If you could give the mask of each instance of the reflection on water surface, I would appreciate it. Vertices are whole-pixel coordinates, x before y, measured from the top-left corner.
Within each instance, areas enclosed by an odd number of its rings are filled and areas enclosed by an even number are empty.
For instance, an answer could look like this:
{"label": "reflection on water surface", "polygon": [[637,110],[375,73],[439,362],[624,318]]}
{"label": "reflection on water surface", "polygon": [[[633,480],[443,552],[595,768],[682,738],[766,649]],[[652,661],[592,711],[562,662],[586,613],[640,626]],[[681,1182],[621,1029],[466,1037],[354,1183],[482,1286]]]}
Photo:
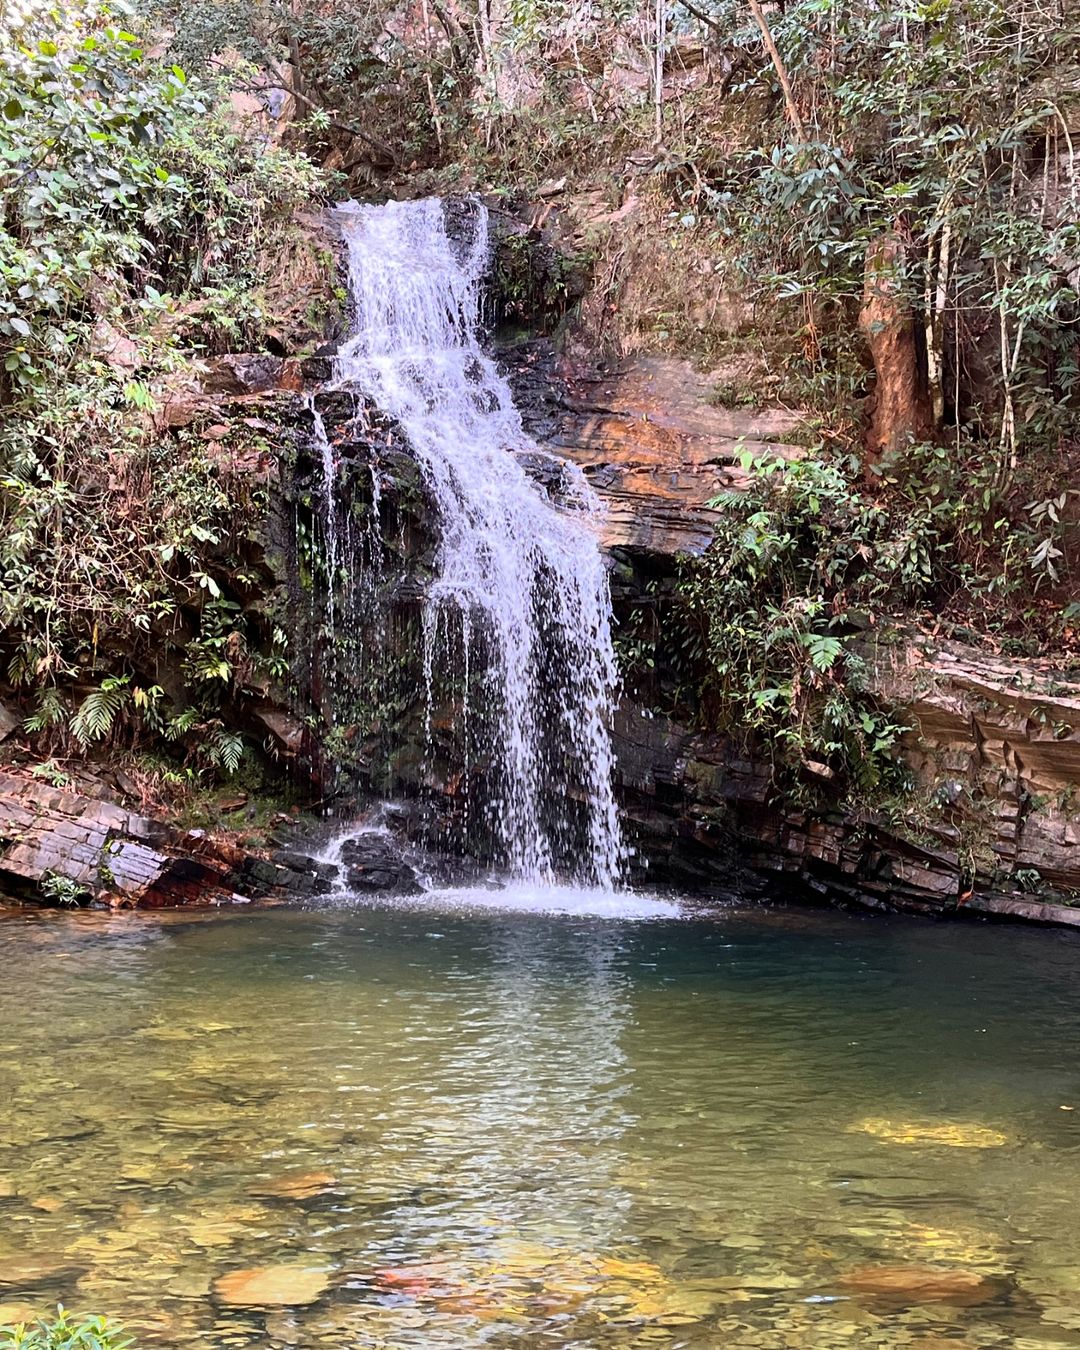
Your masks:
{"label": "reflection on water surface", "polygon": [[627,921],[604,917],[380,906],[205,916],[11,915],[0,921],[0,1300],[7,1315],[57,1302],[119,1316],[146,1346],[558,1347],[1080,1347],[1080,948],[1072,936],[787,911]]}

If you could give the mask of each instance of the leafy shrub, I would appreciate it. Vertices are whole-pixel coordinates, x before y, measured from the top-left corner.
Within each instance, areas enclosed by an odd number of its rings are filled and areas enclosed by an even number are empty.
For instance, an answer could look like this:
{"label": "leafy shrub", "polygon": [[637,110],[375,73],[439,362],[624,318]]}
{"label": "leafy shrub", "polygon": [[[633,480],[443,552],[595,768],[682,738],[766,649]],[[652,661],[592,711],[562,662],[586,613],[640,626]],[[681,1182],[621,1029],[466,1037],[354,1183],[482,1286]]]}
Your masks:
{"label": "leafy shrub", "polygon": [[[193,362],[207,352],[259,344],[275,322],[274,276],[296,241],[295,210],[316,198],[324,181],[308,161],[232,124],[226,99],[150,55],[120,21],[129,11],[118,5],[16,9],[0,21],[0,627],[10,680],[35,700],[26,728],[55,744],[67,738],[82,749],[167,718],[154,677],[163,651],[182,650],[196,721],[213,723],[219,706],[253,673],[241,603],[222,592],[236,568],[248,521],[263,508],[260,492],[227,474],[233,453],[262,446],[257,428],[168,431],[161,408],[192,382]],[[228,769],[239,761],[235,739],[215,742],[207,758]]]}
{"label": "leafy shrub", "polygon": [[865,662],[858,649],[858,635],[877,620],[879,606],[902,595],[915,596],[928,584],[934,537],[924,521],[910,519],[900,531],[884,506],[864,498],[835,464],[815,460],[757,459],[746,453],[742,464],[756,475],[747,493],[726,493],[711,503],[723,511],[714,542],[701,558],[685,562],[678,592],[683,661],[698,670],[704,714],[734,733],[759,738],[772,747],[777,768],[834,773],[861,794],[874,792],[896,776],[890,754],[903,727],[867,693]]}
{"label": "leafy shrub", "polygon": [[[1073,332],[1080,304],[1074,260],[1080,238],[1077,173],[1068,123],[1080,26],[1076,14],[1031,0],[929,0],[905,6],[855,0],[841,6],[796,0],[770,15],[777,47],[805,114],[795,135],[777,104],[775,133],[717,164],[712,175],[686,192],[704,197],[739,261],[745,283],[765,296],[799,301],[788,313],[801,316],[806,390],[819,405],[854,420],[853,401],[867,392],[865,341],[853,319],[868,286],[868,263],[884,239],[896,245],[887,283],[910,320],[925,371],[919,378],[933,433],[951,426],[978,442],[1001,488],[1013,478],[1025,451],[1058,446],[1075,430],[1080,372]],[[722,0],[713,17],[736,50],[758,51],[760,38],[741,0]]]}
{"label": "leafy shrub", "polygon": [[99,1316],[81,1320],[72,1320],[71,1315],[62,1307],[58,1307],[56,1318],[50,1321],[42,1320],[33,1325],[21,1324],[8,1328],[0,1328],[0,1350],[124,1350],[133,1345],[132,1340],[124,1336],[120,1327]]}
{"label": "leafy shrub", "polygon": [[45,899],[58,904],[76,906],[90,897],[87,888],[74,880],[53,872],[47,872],[42,881],[40,889]]}

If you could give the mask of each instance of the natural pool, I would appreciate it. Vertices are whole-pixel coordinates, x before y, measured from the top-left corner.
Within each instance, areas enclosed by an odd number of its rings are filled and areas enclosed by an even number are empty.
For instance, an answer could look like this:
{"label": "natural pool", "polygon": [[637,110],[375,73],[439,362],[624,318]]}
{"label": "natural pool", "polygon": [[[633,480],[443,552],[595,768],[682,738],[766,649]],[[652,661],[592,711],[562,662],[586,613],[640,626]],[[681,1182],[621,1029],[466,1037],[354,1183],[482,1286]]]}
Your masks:
{"label": "natural pool", "polygon": [[458,912],[427,906],[123,916],[6,913],[0,921],[0,1300],[6,1309],[67,1305],[119,1316],[146,1346],[536,1347],[1080,1347],[1080,945],[1072,935],[789,910],[746,910],[646,921],[489,910]]}

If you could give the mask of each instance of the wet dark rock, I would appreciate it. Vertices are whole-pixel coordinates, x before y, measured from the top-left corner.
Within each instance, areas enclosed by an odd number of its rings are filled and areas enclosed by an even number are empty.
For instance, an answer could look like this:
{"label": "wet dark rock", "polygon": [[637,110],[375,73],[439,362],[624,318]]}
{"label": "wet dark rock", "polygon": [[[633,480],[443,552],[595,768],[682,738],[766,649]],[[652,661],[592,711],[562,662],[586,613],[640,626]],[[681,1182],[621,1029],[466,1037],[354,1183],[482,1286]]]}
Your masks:
{"label": "wet dark rock", "polygon": [[345,843],[342,849],[342,862],[349,890],[366,893],[416,894],[420,890],[415,869],[409,865],[401,855],[401,844],[391,836],[373,834],[360,836]]}
{"label": "wet dark rock", "polygon": [[334,888],[336,869],[331,865],[320,863],[311,857],[286,851],[278,851],[270,858],[248,857],[232,879],[238,890],[259,896],[274,894],[287,898],[304,898],[327,894]]}
{"label": "wet dark rock", "polygon": [[[740,872],[770,879],[773,887],[871,908],[1000,917],[1080,927],[1080,909],[1053,902],[1055,887],[1060,897],[1080,890],[1080,813],[1072,789],[1080,773],[1080,684],[959,646],[920,639],[867,653],[875,693],[904,710],[912,726],[901,747],[915,783],[912,809],[922,804],[919,830],[909,828],[903,814],[831,809],[825,794],[815,808],[796,805],[777,791],[766,747],[754,751],[722,734],[690,730],[627,701],[619,711],[614,731],[617,772],[629,833],[637,849],[641,878],[711,892]],[[1044,894],[1028,897],[1009,885],[1010,875],[1038,884]],[[980,841],[979,852],[960,851],[961,832]]]}
{"label": "wet dark rock", "polygon": [[253,718],[271,738],[278,750],[288,757],[294,757],[301,751],[305,738],[305,728],[301,720],[285,708],[273,705],[267,705],[256,709],[252,713]]}
{"label": "wet dark rock", "polygon": [[22,720],[18,712],[0,702],[0,741],[5,740],[21,726]]}
{"label": "wet dark rock", "polygon": [[332,350],[326,354],[318,354],[300,359],[300,366],[305,382],[312,384],[324,384],[332,378],[334,371],[334,354]]}

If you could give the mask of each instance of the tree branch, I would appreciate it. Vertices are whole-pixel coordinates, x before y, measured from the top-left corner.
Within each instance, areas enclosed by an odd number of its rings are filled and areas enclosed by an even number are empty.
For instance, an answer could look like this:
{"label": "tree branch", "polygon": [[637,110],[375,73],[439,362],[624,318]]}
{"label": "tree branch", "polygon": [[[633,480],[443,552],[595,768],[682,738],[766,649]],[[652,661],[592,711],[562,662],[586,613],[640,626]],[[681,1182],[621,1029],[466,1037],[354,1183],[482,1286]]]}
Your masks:
{"label": "tree branch", "polygon": [[804,127],[796,105],[790,80],[778,50],[759,0],[748,0],[751,11],[761,33],[767,51],[770,57],[782,89],[787,113],[797,139],[804,144],[807,139]]}
{"label": "tree branch", "polygon": [[[360,139],[379,155],[386,164],[395,167],[399,166],[400,160],[390,145],[379,138],[352,123],[343,122],[332,117],[327,113],[328,124],[332,127]],[[325,113],[325,108],[314,99],[288,85],[275,82],[260,82],[254,83],[238,82],[235,87],[249,93],[259,94],[271,91],[279,91],[288,94],[306,107]],[[235,78],[235,72],[216,60],[214,65],[219,65]]]}

